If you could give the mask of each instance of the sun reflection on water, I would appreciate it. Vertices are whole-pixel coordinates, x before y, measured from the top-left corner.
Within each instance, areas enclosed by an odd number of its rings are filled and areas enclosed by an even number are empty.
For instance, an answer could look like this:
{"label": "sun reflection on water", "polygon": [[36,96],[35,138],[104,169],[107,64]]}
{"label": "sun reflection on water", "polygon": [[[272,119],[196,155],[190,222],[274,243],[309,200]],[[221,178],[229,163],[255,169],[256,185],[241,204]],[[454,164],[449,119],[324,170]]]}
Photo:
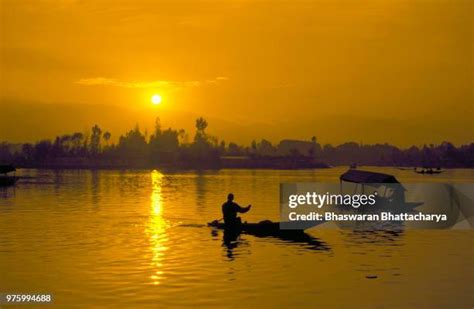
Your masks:
{"label": "sun reflection on water", "polygon": [[167,228],[167,224],[163,216],[163,209],[161,189],[162,189],[162,181],[163,175],[154,169],[151,174],[152,187],[151,200],[151,208],[150,219],[147,228],[147,232],[150,238],[151,253],[153,270],[154,272],[150,277],[154,285],[157,285],[161,283],[164,277],[163,266],[163,261],[168,247],[165,245],[168,240],[166,232]]}

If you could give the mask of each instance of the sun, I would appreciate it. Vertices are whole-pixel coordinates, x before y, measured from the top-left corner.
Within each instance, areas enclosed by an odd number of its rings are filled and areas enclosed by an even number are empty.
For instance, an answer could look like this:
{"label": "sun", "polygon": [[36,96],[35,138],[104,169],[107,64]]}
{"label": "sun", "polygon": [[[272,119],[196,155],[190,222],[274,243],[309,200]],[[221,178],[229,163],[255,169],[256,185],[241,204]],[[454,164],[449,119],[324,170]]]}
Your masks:
{"label": "sun", "polygon": [[162,101],[162,97],[158,94],[154,94],[153,96],[152,94],[151,101],[154,105],[157,105],[161,103]]}

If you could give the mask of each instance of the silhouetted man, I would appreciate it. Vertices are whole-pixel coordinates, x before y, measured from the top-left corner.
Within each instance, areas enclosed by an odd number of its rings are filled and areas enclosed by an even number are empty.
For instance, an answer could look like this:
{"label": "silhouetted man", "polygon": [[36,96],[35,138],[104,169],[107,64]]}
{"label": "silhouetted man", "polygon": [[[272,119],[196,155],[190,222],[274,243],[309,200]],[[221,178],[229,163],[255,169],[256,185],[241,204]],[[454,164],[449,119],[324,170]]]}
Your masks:
{"label": "silhouetted man", "polygon": [[229,193],[227,198],[227,202],[225,202],[222,206],[222,211],[225,225],[228,227],[231,226],[235,226],[241,223],[241,218],[237,217],[237,213],[245,213],[249,211],[251,207],[251,204],[246,207],[241,207],[233,201],[235,196],[231,193]]}

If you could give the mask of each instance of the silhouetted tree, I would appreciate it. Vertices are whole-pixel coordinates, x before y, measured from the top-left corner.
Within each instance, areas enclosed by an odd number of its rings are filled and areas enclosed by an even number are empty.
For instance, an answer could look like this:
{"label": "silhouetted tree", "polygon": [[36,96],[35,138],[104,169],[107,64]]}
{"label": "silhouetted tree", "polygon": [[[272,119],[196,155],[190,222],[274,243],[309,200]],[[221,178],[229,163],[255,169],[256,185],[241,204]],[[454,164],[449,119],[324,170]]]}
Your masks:
{"label": "silhouetted tree", "polygon": [[252,140],[251,145],[251,152],[254,156],[257,152],[257,142],[254,140]]}
{"label": "silhouetted tree", "polygon": [[47,140],[43,140],[41,141],[35,145],[34,150],[34,160],[41,163],[45,163],[48,159],[52,157],[52,151],[53,147],[51,141]]}
{"label": "silhouetted tree", "polygon": [[83,155],[82,146],[84,136],[82,133],[78,132],[72,134],[71,139],[72,146],[72,150],[71,150],[73,155]]}
{"label": "silhouetted tree", "polygon": [[224,155],[226,151],[226,144],[224,140],[220,142],[219,147],[219,153],[220,155]]}
{"label": "silhouetted tree", "polygon": [[201,117],[196,120],[195,127],[196,125],[196,131],[193,143],[188,147],[183,147],[180,156],[181,160],[185,162],[193,162],[193,164],[203,167],[214,165],[218,165],[220,156],[219,151],[217,147],[217,139],[213,137],[208,136],[205,131],[208,126],[207,121]]}
{"label": "silhouetted tree", "polygon": [[274,156],[276,152],[276,148],[272,146],[271,142],[267,140],[263,139],[259,142],[261,143],[256,144],[256,150],[258,155],[263,156]]}
{"label": "silhouetted tree", "polygon": [[111,133],[107,131],[103,134],[103,138],[106,144],[107,146],[111,138]]}
{"label": "silhouetted tree", "polygon": [[197,119],[195,124],[196,130],[194,141],[196,144],[203,143],[207,143],[207,136],[205,130],[207,128],[208,124],[206,120],[203,118],[201,117]]}
{"label": "silhouetted tree", "polygon": [[135,129],[131,130],[124,135],[119,137],[119,142],[117,148],[119,155],[120,159],[124,161],[133,166],[136,165],[143,165],[146,163],[148,156],[148,149],[145,137],[140,131],[138,124]]}
{"label": "silhouetted tree", "polygon": [[101,142],[102,132],[98,125],[94,125],[91,130],[92,134],[91,133],[90,147],[91,155],[96,156],[100,151]]}
{"label": "silhouetted tree", "polygon": [[244,154],[243,148],[235,143],[231,142],[230,142],[228,146],[228,152],[227,150],[228,155],[235,156],[239,156]]}
{"label": "silhouetted tree", "polygon": [[151,161],[156,164],[159,163],[169,163],[175,161],[178,155],[179,149],[179,131],[174,130],[170,128],[162,132],[160,128],[159,130],[155,130],[155,135],[151,135],[149,146],[150,147]]}

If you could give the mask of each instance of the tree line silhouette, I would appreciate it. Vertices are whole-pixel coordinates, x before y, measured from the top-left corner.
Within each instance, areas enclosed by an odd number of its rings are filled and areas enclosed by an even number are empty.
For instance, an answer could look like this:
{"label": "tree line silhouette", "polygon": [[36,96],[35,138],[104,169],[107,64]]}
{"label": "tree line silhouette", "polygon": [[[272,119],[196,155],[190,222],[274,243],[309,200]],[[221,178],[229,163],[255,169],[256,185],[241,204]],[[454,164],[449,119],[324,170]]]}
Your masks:
{"label": "tree line silhouette", "polygon": [[185,130],[178,130],[170,128],[163,130],[158,117],[153,132],[149,137],[147,132],[142,132],[138,126],[120,136],[117,143],[111,143],[112,134],[95,124],[88,133],[77,132],[56,137],[53,141],[46,139],[35,143],[13,144],[6,142],[0,143],[0,163],[14,164],[19,167],[84,168],[126,168],[166,166],[188,168],[250,167],[289,168],[322,167],[333,165],[364,165],[413,167],[417,166],[430,167],[474,167],[474,143],[457,147],[447,141],[437,145],[425,145],[421,148],[414,146],[404,149],[388,144],[363,145],[355,142],[349,142],[336,146],[328,144],[321,146],[314,136],[309,141],[283,140],[274,146],[269,140],[252,141],[249,147],[222,141],[206,132],[209,123],[201,117],[195,121],[195,133],[191,142]]}

